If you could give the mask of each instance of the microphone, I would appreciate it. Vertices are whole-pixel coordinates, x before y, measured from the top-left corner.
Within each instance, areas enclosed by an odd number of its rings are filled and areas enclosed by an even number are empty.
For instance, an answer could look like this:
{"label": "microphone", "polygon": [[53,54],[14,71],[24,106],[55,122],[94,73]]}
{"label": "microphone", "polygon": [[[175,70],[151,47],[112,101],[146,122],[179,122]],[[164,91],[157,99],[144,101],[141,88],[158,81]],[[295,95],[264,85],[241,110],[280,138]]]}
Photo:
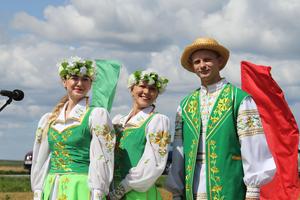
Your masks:
{"label": "microphone", "polygon": [[24,98],[24,94],[23,91],[16,89],[12,91],[4,90],[0,90],[0,93],[2,96],[6,96],[15,100],[16,101],[20,101]]}

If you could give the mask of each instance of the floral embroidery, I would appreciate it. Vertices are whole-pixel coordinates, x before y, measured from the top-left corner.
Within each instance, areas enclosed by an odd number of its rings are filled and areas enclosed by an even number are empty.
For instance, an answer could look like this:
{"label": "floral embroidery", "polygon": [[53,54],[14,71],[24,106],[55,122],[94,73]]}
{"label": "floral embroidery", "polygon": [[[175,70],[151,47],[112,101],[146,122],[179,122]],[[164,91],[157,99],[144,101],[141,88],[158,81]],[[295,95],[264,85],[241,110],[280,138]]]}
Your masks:
{"label": "floral embroidery", "polygon": [[71,130],[67,130],[67,132],[66,130],[62,136],[62,138],[64,141],[68,141],[66,140],[72,135],[72,131]]}
{"label": "floral embroidery", "polygon": [[193,93],[188,101],[187,108],[183,109],[187,112],[187,116],[189,116],[192,118],[190,119],[189,119],[191,123],[195,129],[196,132],[198,132],[200,127],[200,123],[199,116],[196,114],[200,112],[197,112],[198,108],[199,109],[198,99],[199,101],[199,91],[197,91]]}
{"label": "floral embroidery", "polygon": [[79,109],[75,110],[75,112],[78,117],[78,118],[82,118],[85,113],[85,110],[81,108],[77,108]]}
{"label": "floral embroidery", "polygon": [[210,161],[209,161],[211,166],[209,170],[210,170],[210,176],[213,183],[212,189],[213,197],[214,200],[222,200],[225,198],[221,193],[223,187],[220,184],[220,178],[218,175],[218,174],[220,171],[218,167],[216,165],[217,160],[216,160],[218,156],[215,152],[216,148],[216,142],[215,140],[211,140],[209,143],[209,149],[210,151],[208,155],[210,159]]}
{"label": "floral embroidery", "polygon": [[159,148],[159,153],[162,157],[163,156],[167,154],[167,148],[166,148],[167,146],[170,142],[170,136],[169,132],[165,131],[161,131],[159,132],[155,134],[156,133],[151,133],[149,134],[150,142],[157,144],[158,144]]}
{"label": "floral embroidery", "polygon": [[58,197],[58,200],[67,200],[67,198],[66,194],[62,194],[62,195]]}
{"label": "floral embroidery", "polygon": [[192,178],[193,174],[193,166],[195,166],[195,162],[196,160],[193,155],[196,153],[197,149],[198,143],[196,139],[193,139],[192,142],[190,152],[188,154],[188,163],[186,169],[186,174],[187,174],[185,178],[186,180],[186,190],[189,191],[190,191],[191,187],[191,181],[187,181],[190,180]]}
{"label": "floral embroidery", "polygon": [[221,93],[219,99],[217,100],[215,108],[210,117],[210,119],[208,123],[208,130],[209,130],[206,136],[207,139],[213,131],[217,126],[217,123],[224,117],[226,112],[230,109],[232,105],[231,94],[231,88],[228,84]]}
{"label": "floral embroidery", "polygon": [[[61,191],[67,191],[68,189],[68,185],[70,181],[68,177],[64,177],[60,180],[62,184],[62,188],[63,190]],[[68,199],[66,194],[62,193],[63,194],[59,195],[58,200],[66,200]]]}
{"label": "floral embroidery", "polygon": [[58,137],[53,130],[50,130],[49,134],[52,139],[53,140],[57,140]]}
{"label": "floral embroidery", "polygon": [[259,114],[257,110],[246,110],[240,113],[239,114],[237,120],[237,125],[238,133],[239,137],[249,136],[257,134],[263,134],[263,130]]}
{"label": "floral embroidery", "polygon": [[43,129],[40,127],[39,126],[36,132],[36,140],[39,144],[40,142],[41,144],[42,138]]}
{"label": "floral embroidery", "polygon": [[109,151],[113,151],[114,147],[114,134],[115,134],[114,130],[111,130],[110,126],[106,124],[102,126],[98,125],[97,126],[93,128],[93,132],[94,131],[96,136],[102,136],[106,142],[106,146]]}
{"label": "floral embroidery", "polygon": [[[69,151],[66,150],[66,145],[61,141],[54,143],[54,148],[55,150],[53,151],[51,160],[56,169],[54,170],[59,170],[70,171],[72,170],[68,167],[69,165],[72,161]],[[50,133],[50,138],[51,136],[53,140],[58,141],[58,137],[60,137],[63,141],[67,141],[68,137],[69,137],[72,135],[72,131],[70,130],[63,132],[64,134],[59,133],[57,136],[55,133],[55,131],[51,130]]]}

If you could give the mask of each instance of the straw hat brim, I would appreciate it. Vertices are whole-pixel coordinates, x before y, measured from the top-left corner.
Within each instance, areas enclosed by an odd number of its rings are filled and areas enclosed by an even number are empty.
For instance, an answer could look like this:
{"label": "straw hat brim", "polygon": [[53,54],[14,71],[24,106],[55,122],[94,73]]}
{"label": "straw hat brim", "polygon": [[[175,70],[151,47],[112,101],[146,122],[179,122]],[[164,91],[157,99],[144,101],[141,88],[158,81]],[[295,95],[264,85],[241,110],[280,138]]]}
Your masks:
{"label": "straw hat brim", "polygon": [[193,53],[198,50],[211,50],[217,52],[222,58],[222,62],[220,66],[220,70],[222,70],[225,66],[229,58],[229,51],[223,46],[213,41],[205,40],[207,41],[200,41],[198,42],[196,41],[190,45],[185,48],[183,53],[181,57],[181,63],[184,68],[191,72],[194,72],[193,66],[192,65],[191,58],[190,58]]}

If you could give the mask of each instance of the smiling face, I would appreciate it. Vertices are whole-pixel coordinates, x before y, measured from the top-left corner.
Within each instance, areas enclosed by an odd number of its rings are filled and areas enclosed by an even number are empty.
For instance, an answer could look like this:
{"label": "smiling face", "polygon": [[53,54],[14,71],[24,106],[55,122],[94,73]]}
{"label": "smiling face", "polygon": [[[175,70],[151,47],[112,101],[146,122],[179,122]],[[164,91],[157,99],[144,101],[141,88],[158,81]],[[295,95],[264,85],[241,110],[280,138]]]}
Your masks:
{"label": "smiling face", "polygon": [[131,88],[131,94],[133,98],[133,109],[136,110],[141,110],[153,104],[156,99],[158,95],[158,89],[154,86],[156,85],[149,85],[145,82],[140,82],[139,84],[135,85]]}
{"label": "smiling face", "polygon": [[206,86],[209,85],[216,83],[221,80],[220,73],[219,74],[221,63],[222,65],[222,57],[219,56],[216,52],[208,50],[198,50],[191,55],[191,59],[194,71],[200,78],[201,79],[202,85]]}
{"label": "smiling face", "polygon": [[67,93],[70,99],[72,99],[73,102],[78,103],[81,99],[85,97],[89,90],[90,90],[92,81],[88,76],[70,76],[70,78],[63,80],[63,84],[67,91]]}

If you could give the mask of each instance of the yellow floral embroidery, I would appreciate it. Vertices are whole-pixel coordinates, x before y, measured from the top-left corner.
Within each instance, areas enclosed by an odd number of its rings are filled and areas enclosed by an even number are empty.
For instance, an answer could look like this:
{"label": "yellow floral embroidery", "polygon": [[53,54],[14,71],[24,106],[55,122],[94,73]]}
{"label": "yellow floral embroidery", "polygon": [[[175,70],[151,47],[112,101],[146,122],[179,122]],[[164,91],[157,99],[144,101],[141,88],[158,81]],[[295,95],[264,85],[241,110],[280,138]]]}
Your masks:
{"label": "yellow floral embroidery", "polygon": [[198,100],[199,96],[199,91],[197,91],[193,93],[188,101],[187,106],[183,109],[189,114],[186,116],[190,116],[190,119],[189,119],[195,129],[195,131],[199,131],[200,126],[200,122],[199,117],[197,114],[198,113],[197,111],[199,108]]}
{"label": "yellow floral embroidery", "polygon": [[216,165],[216,159],[218,156],[215,152],[217,145],[216,147],[216,142],[215,140],[211,140],[209,143],[209,148],[211,153],[209,153],[210,161],[210,165],[211,165],[210,169],[210,173],[211,179],[213,182],[213,186],[211,192],[212,190],[213,195],[213,199],[216,200],[223,200],[225,197],[221,195],[222,187],[220,184],[220,178],[218,175],[218,174],[220,171]]}
{"label": "yellow floral embroidery", "polygon": [[40,142],[41,144],[42,138],[43,129],[40,127],[39,127],[36,132],[36,140],[39,144]]}
{"label": "yellow floral embroidery", "polygon": [[97,126],[93,128],[93,132],[94,131],[96,136],[102,136],[106,142],[106,144],[105,144],[108,150],[111,151],[114,149],[114,139],[115,135],[114,130],[111,130],[110,126],[107,124],[106,124],[102,126],[98,125]]}
{"label": "yellow floral embroidery", "polygon": [[62,136],[62,139],[65,141],[67,141],[68,137],[70,137],[72,135],[72,131],[71,130],[67,130]]}
{"label": "yellow floral embroidery", "polygon": [[170,142],[170,136],[169,132],[165,131],[161,131],[155,134],[156,133],[150,133],[149,136],[151,142],[157,144],[158,144],[159,148],[159,153],[162,157],[163,156],[167,154],[167,148],[166,148],[167,146]]}
{"label": "yellow floral embroidery", "polygon": [[221,93],[219,98],[216,103],[217,103],[215,108],[210,117],[210,121],[208,124],[208,130],[207,138],[208,138],[215,126],[216,128],[217,126],[216,124],[221,120],[224,115],[231,107],[232,102],[230,94],[231,94],[231,87],[227,86],[226,86],[224,90]]}
{"label": "yellow floral embroidery", "polygon": [[67,200],[67,198],[66,194],[62,194],[62,195],[58,197],[58,200]]}

